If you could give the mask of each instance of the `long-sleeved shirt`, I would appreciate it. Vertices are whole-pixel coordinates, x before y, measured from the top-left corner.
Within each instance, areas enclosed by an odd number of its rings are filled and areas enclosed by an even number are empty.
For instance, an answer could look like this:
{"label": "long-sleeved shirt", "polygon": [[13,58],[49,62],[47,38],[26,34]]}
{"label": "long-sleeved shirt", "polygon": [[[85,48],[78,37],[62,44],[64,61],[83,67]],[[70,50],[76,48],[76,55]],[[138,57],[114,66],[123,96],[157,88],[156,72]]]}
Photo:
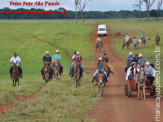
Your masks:
{"label": "long-sleeved shirt", "polygon": [[80,62],[82,61],[82,57],[80,56],[75,56],[73,60],[73,61]]}
{"label": "long-sleeved shirt", "polygon": [[143,59],[139,59],[138,62],[140,65],[144,65],[144,67],[146,63],[146,59],[144,57]]}
{"label": "long-sleeved shirt", "polygon": [[102,61],[101,63],[97,63],[97,69],[104,69],[104,63]]}
{"label": "long-sleeved shirt", "polygon": [[151,67],[149,68],[145,67],[144,70],[145,73],[151,73],[151,77],[153,73],[154,75],[153,68]]}

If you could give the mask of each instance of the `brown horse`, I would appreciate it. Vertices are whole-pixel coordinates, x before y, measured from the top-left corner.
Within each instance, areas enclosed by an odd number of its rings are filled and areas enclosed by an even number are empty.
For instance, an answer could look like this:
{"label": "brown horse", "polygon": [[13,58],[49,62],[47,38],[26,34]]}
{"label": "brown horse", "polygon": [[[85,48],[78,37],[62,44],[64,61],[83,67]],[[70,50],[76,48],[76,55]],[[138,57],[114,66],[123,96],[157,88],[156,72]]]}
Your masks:
{"label": "brown horse", "polygon": [[125,40],[123,41],[122,48],[124,51],[124,47],[127,46],[127,50],[130,45],[132,41],[132,38],[130,38],[125,46]]}
{"label": "brown horse", "polygon": [[112,72],[110,68],[111,67],[109,67],[107,62],[104,62],[104,70],[108,75],[109,77],[111,72],[114,76],[113,70]]}
{"label": "brown horse", "polygon": [[61,74],[61,69],[59,64],[57,60],[52,61],[55,63],[55,64],[53,68],[54,69],[54,73],[56,80],[59,80],[59,78]]}
{"label": "brown horse", "polygon": [[49,80],[51,80],[52,79],[50,66],[49,63],[50,62],[46,62],[44,63],[43,72],[46,84]]}
{"label": "brown horse", "polygon": [[103,96],[104,86],[105,88],[105,84],[106,80],[105,82],[105,76],[104,71],[100,70],[99,70],[95,79],[96,81],[97,86],[98,84],[99,90],[99,95],[102,96]]}
{"label": "brown horse", "polygon": [[145,95],[145,86],[146,78],[144,70],[144,68],[141,68],[139,73],[136,75],[135,80],[137,84],[138,88],[137,96],[139,100],[142,99],[143,94],[144,96],[144,100],[146,100]]}
{"label": "brown horse", "polygon": [[102,41],[98,41],[98,43],[96,45],[96,52],[98,48],[100,51],[102,47]]}
{"label": "brown horse", "polygon": [[73,75],[75,79],[76,83],[76,87],[80,86],[80,79],[81,81],[80,72],[80,66],[81,64],[77,62],[74,62],[73,67],[74,65],[74,75]]}
{"label": "brown horse", "polygon": [[16,86],[17,81],[19,86],[19,72],[18,67],[15,62],[14,64],[13,62],[13,66],[12,75],[11,74],[13,81],[13,86]]}

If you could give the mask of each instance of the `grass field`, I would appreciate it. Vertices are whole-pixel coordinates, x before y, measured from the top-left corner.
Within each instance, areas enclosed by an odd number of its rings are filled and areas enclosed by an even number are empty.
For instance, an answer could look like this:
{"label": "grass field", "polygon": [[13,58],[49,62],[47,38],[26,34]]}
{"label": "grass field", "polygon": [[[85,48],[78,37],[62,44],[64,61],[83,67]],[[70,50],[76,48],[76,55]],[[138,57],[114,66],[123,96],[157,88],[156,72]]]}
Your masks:
{"label": "grass field", "polygon": [[[69,71],[69,67],[71,63],[71,59],[66,55],[68,54],[71,56],[75,50],[79,50],[84,59],[83,66],[91,66],[93,63],[94,56],[92,44],[91,39],[91,34],[97,29],[92,25],[104,23],[111,29],[113,41],[115,42],[114,48],[116,53],[125,61],[127,58],[129,52],[137,53],[143,53],[144,56],[148,61],[153,62],[155,61],[155,55],[153,51],[155,50],[155,45],[154,38],[156,34],[159,34],[162,40],[163,30],[163,21],[155,22],[157,21],[145,22],[143,21],[139,23],[137,20],[121,20],[118,19],[114,20],[87,20],[85,24],[76,24],[72,21],[35,20],[0,20],[0,51],[3,52],[0,56],[0,105],[12,99],[17,96],[28,95],[35,92],[40,88],[42,88],[41,92],[37,94],[35,98],[31,99],[27,99],[25,102],[21,102],[17,101],[12,107],[11,111],[6,113],[0,117],[0,121],[47,121],[50,117],[52,121],[72,121],[76,122],[87,121],[87,111],[100,99],[97,95],[97,88],[92,85],[90,81],[92,74],[85,72],[80,89],[76,89],[72,79],[67,75]],[[49,49],[51,57],[56,49],[60,50],[62,57],[62,63],[64,67],[64,72],[63,77],[59,83],[54,80],[46,85],[44,81],[41,78],[40,70],[43,64],[41,63],[42,57],[45,53],[45,51]],[[24,77],[20,82],[20,86],[15,87],[17,88],[12,87],[12,82],[9,78],[9,61],[14,51],[18,52],[18,53],[22,60],[22,65]],[[122,51],[122,42],[124,37],[127,33],[131,36],[136,36],[134,37],[139,38],[142,32],[151,37],[146,47],[141,46],[139,50],[133,52],[132,44],[128,50]],[[121,31],[122,36],[117,38],[113,35]],[[161,53],[161,64],[163,61],[163,56]],[[163,44],[161,40],[160,48]],[[163,79],[163,75],[161,73],[161,79]],[[161,82],[162,86],[163,84],[162,80]],[[163,68],[160,69],[163,71]]]}

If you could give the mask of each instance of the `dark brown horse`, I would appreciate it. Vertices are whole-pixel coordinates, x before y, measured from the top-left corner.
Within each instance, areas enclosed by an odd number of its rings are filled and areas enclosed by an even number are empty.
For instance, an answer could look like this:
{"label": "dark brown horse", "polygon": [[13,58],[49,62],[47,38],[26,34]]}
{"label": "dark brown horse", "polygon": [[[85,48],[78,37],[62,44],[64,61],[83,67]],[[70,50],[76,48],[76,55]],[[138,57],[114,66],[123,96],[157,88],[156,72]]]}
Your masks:
{"label": "dark brown horse", "polygon": [[76,87],[80,86],[80,82],[81,78],[80,73],[80,66],[81,64],[77,62],[74,62],[73,67],[74,65],[74,75],[73,75],[75,79],[76,83]]}
{"label": "dark brown horse", "polygon": [[103,70],[99,70],[95,79],[96,81],[97,86],[98,84],[99,90],[99,95],[102,96],[103,96],[104,86],[105,88],[105,81],[106,83],[105,79],[105,75]]}
{"label": "dark brown horse", "polygon": [[57,60],[54,60],[54,66],[53,70],[54,68],[54,73],[56,80],[59,80],[59,78],[61,74],[61,69],[59,64]]}
{"label": "dark brown horse", "polygon": [[123,41],[122,48],[124,51],[124,47],[127,46],[127,50],[130,45],[132,41],[132,38],[130,38],[125,46],[125,40]]}
{"label": "dark brown horse", "polygon": [[111,72],[114,76],[113,70],[112,72],[110,68],[111,67],[109,67],[107,62],[104,62],[104,70],[108,75],[109,77]]}
{"label": "dark brown horse", "polygon": [[18,67],[15,62],[14,64],[13,62],[13,66],[12,75],[11,74],[13,81],[13,86],[16,86],[17,81],[19,86],[19,72]]}
{"label": "dark brown horse", "polygon": [[50,66],[49,62],[45,62],[44,65],[43,69],[43,73],[45,80],[46,83],[50,80],[52,79]]}

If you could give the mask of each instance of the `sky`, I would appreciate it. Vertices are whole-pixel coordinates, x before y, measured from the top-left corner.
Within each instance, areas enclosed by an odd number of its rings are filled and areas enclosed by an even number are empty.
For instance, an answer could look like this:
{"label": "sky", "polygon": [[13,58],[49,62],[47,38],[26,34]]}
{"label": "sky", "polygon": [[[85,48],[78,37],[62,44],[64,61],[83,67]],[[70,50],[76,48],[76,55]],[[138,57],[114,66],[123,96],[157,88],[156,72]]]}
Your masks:
{"label": "sky", "polygon": [[[53,10],[58,8],[59,7],[63,7],[67,10],[74,10],[74,0],[0,0],[0,8],[8,7],[13,8],[21,8],[19,7],[26,8],[42,8],[48,10]],[[133,4],[134,4],[136,0],[91,0],[86,7],[85,11],[111,11],[128,10],[135,10],[135,8],[133,8]],[[44,6],[40,7],[36,6],[27,7],[23,6],[19,6],[15,7],[16,6],[10,6],[10,1],[17,2],[21,2],[25,1],[30,2],[28,1],[32,2],[39,1],[46,2],[44,1],[52,2],[56,2],[56,1],[60,2],[60,5],[58,6],[51,6],[53,7],[48,6]],[[152,8],[152,9],[156,9],[157,7],[157,2],[155,2],[155,3]],[[145,4],[142,5],[142,10],[145,10]],[[163,8],[163,4],[161,8],[162,10]]]}

